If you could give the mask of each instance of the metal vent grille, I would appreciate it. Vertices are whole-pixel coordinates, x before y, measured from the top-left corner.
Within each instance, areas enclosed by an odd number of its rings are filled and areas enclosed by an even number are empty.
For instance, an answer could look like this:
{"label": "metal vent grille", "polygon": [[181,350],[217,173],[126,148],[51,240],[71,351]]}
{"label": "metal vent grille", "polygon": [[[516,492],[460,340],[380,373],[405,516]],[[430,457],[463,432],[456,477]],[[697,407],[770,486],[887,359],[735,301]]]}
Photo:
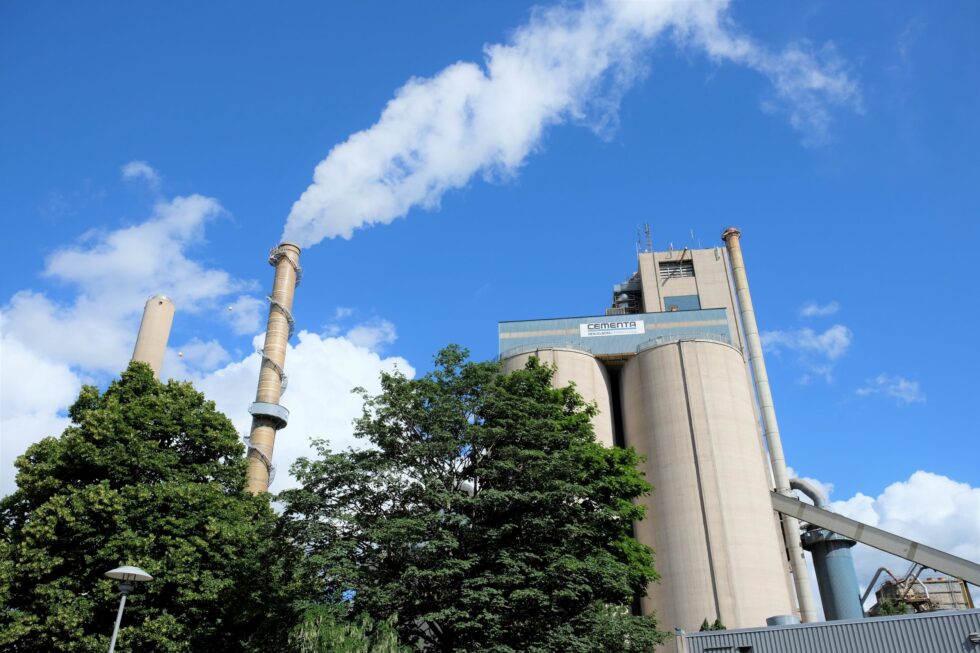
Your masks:
{"label": "metal vent grille", "polygon": [[673,278],[695,277],[694,270],[693,261],[688,260],[682,261],[663,261],[659,263],[659,276],[662,281]]}

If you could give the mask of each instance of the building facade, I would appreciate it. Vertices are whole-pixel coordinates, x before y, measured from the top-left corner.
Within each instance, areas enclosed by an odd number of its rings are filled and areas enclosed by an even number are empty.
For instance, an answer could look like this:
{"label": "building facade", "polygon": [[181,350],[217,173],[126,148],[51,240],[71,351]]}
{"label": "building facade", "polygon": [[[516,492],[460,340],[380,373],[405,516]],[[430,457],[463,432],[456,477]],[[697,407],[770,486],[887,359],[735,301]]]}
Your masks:
{"label": "building facade", "polygon": [[770,499],[772,483],[740,330],[734,285],[723,248],[676,251],[639,253],[637,271],[613,289],[612,305],[599,315],[505,322],[499,324],[499,351],[505,372],[523,366],[532,355],[556,366],[556,385],[572,382],[587,401],[595,402],[599,410],[593,422],[598,440],[608,446],[632,446],[645,457],[644,471],[655,492],[643,499],[648,517],[635,525],[637,539],[653,548],[661,583],[651,584],[642,603],[643,612],[655,611],[663,628],[697,630],[702,621],[719,619],[730,628],[764,626],[768,617],[795,613],[792,585],[784,544]]}

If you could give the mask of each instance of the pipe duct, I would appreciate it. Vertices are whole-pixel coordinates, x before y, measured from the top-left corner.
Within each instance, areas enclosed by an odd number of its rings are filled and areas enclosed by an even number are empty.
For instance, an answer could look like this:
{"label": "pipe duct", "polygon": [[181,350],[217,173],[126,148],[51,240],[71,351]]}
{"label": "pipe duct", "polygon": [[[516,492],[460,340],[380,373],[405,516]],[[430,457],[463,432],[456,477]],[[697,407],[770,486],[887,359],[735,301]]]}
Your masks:
{"label": "pipe duct", "polygon": [[[740,245],[741,232],[736,228],[730,227],[723,232],[721,238],[725,241],[737,295],[739,308],[765,435],[777,492],[789,496],[791,492],[789,479],[759,334]],[[781,521],[802,621],[807,622],[816,621],[817,615],[800,538],[799,520],[784,514]]]}
{"label": "pipe duct", "polygon": [[[810,524],[802,536],[802,547],[811,553],[825,619],[829,621],[843,619],[859,619],[864,617],[864,613],[853,559],[850,549],[857,543],[853,539]],[[827,509],[827,502],[821,491],[812,483],[804,479],[794,478],[789,481],[792,489],[800,491],[811,499],[818,508]]]}
{"label": "pipe duct", "polygon": [[822,492],[812,482],[799,478],[792,478],[790,481],[790,488],[801,492],[812,500],[815,506],[819,508],[827,509],[827,502]]}

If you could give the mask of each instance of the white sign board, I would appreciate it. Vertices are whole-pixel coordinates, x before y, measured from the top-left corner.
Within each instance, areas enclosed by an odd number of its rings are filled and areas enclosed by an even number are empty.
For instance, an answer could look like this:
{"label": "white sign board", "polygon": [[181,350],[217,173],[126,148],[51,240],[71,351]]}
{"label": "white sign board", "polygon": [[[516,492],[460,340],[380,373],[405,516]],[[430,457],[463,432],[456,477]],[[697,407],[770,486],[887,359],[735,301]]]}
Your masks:
{"label": "white sign board", "polygon": [[622,320],[607,320],[583,323],[580,324],[580,337],[608,336],[641,334],[645,334],[645,324],[642,319],[636,320],[620,319]]}

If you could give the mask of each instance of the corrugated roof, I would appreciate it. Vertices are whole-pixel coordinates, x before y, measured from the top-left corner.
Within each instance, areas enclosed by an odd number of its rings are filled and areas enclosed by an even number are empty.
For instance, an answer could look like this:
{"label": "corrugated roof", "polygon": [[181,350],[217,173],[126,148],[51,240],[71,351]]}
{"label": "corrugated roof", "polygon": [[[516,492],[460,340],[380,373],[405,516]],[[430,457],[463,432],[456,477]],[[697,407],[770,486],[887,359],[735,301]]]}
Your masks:
{"label": "corrugated roof", "polygon": [[970,633],[980,633],[980,609],[960,611],[944,611],[918,614],[759,628],[684,634],[666,646],[667,652],[673,650],[684,653],[963,653],[980,652],[980,643],[974,644],[969,641]]}

